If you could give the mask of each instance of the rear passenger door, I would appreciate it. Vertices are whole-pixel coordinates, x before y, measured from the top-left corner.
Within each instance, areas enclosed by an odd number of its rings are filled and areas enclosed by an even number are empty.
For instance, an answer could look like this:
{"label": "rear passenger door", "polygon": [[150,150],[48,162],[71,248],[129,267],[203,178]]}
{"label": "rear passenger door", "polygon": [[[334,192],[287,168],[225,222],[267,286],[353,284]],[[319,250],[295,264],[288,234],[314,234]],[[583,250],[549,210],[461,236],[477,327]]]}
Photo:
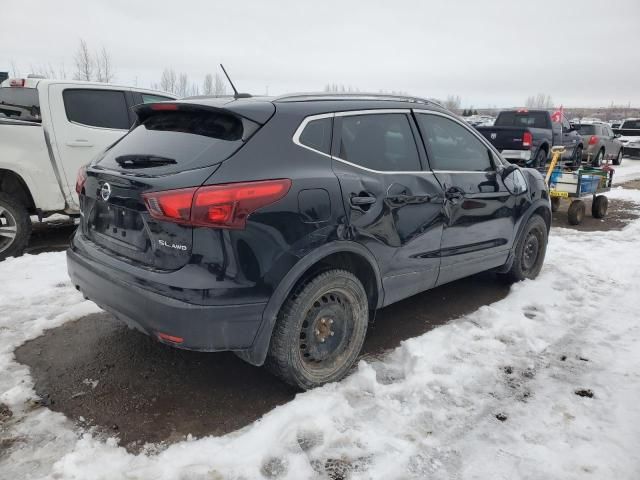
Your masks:
{"label": "rear passenger door", "polygon": [[437,278],[440,259],[438,255],[442,231],[442,190],[432,173],[423,170],[424,149],[419,142],[419,135],[409,110],[376,110],[337,113],[335,117],[332,151],[332,167],[340,182],[346,214],[344,236],[365,245],[376,257],[382,274],[386,305],[434,286]]}
{"label": "rear passenger door", "polygon": [[504,264],[506,260],[514,237],[515,217],[515,199],[506,188],[501,177],[495,169],[492,151],[484,139],[457,120],[444,114],[416,111],[416,119],[426,146],[430,167],[444,189],[443,230],[440,249],[441,263],[438,285]]}
{"label": "rear passenger door", "polygon": [[50,84],[49,95],[55,147],[62,174],[66,180],[67,198],[72,198],[77,204],[77,197],[74,187],[78,169],[92,160],[95,156],[124,135],[134,122],[135,116],[130,109],[133,102],[130,91],[126,89],[116,89],[90,85],[71,86],[62,84]]}

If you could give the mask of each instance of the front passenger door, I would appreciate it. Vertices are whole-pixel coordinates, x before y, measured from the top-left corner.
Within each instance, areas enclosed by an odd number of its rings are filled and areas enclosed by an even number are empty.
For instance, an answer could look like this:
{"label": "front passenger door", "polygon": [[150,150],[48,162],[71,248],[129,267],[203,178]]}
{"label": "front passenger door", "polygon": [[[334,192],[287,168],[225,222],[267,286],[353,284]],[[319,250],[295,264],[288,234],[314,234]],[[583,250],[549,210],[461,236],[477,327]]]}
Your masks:
{"label": "front passenger door", "polygon": [[442,114],[416,112],[416,119],[426,145],[430,166],[444,190],[443,229],[440,251],[441,265],[437,284],[441,284],[485,270],[502,265],[506,262],[514,237],[515,213],[515,199],[506,188],[501,177],[496,171],[492,157],[493,153],[482,139],[457,120]]}

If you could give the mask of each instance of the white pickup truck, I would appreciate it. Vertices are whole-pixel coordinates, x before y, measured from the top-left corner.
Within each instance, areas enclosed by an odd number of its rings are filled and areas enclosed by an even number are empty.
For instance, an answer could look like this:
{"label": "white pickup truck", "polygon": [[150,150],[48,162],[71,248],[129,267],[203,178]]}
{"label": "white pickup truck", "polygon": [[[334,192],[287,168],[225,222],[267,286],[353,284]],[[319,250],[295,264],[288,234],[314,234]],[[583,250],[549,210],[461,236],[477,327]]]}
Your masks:
{"label": "white pickup truck", "polygon": [[0,259],[21,254],[28,242],[31,231],[31,215],[36,215],[41,219],[55,213],[74,215],[79,213],[75,183],[78,170],[95,156],[124,135],[135,121],[131,106],[138,104],[176,99],[172,94],[150,90],[98,83],[27,78],[23,79],[8,79],[0,84]]}

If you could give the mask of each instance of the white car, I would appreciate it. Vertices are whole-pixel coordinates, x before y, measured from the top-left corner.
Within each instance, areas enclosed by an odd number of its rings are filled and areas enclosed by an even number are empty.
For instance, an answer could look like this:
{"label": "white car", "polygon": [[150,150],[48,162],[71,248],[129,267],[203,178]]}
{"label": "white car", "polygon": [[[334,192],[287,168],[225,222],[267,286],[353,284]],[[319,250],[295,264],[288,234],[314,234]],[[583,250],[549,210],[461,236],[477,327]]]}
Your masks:
{"label": "white car", "polygon": [[0,259],[21,254],[28,241],[31,231],[31,214],[43,218],[55,213],[79,214],[78,197],[75,191],[76,176],[80,167],[123,136],[136,120],[131,108],[135,104],[173,100],[176,96],[164,92],[100,83],[27,78],[23,79],[8,79],[0,84]]}
{"label": "white car", "polygon": [[640,157],[640,118],[628,118],[621,123],[620,128],[613,129],[614,133],[618,136],[618,140],[623,144],[623,149],[624,155],[632,157]]}

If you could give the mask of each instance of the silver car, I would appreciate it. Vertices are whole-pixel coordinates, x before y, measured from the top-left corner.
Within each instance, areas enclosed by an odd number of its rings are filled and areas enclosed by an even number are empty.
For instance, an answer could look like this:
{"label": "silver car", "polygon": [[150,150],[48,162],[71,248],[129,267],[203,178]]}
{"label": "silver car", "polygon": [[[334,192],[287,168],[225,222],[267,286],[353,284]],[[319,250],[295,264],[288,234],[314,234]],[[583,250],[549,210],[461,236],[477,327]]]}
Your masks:
{"label": "silver car", "polygon": [[589,164],[595,166],[601,166],[604,159],[611,160],[614,165],[620,165],[622,161],[623,151],[623,145],[614,133],[609,125],[603,122],[599,123],[594,122],[592,123],[582,123],[576,126],[584,141],[583,160]]}

